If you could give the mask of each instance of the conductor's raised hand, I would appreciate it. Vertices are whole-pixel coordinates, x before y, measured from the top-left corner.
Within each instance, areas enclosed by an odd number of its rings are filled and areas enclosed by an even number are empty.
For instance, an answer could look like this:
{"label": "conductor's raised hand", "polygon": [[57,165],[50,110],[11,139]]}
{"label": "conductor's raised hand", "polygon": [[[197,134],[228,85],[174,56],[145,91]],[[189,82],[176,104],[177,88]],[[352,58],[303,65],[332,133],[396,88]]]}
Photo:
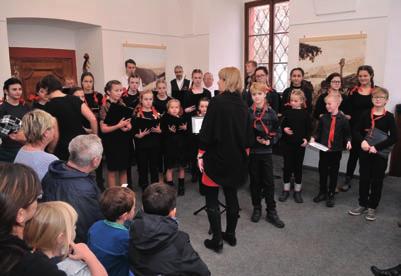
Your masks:
{"label": "conductor's raised hand", "polygon": [[286,127],[283,129],[286,134],[289,135],[293,135],[293,132],[291,128],[290,127]]}
{"label": "conductor's raised hand", "polygon": [[159,123],[156,127],[152,127],[151,130],[151,132],[157,133],[161,133],[162,132],[160,126],[160,125]]}

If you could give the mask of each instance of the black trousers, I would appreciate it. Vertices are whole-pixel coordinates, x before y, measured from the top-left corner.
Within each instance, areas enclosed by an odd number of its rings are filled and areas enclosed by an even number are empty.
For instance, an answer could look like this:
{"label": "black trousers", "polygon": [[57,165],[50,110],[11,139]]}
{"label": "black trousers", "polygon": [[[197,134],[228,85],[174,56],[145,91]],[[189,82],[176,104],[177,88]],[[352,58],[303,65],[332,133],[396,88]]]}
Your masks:
{"label": "black trousers", "polygon": [[293,145],[283,144],[282,150],[283,150],[284,163],[283,176],[283,183],[289,183],[292,175],[294,175],[295,183],[300,184],[302,183],[302,174],[303,164],[305,153],[305,147],[301,147],[298,145]]}
{"label": "black trousers", "polygon": [[359,193],[359,205],[365,207],[375,209],[378,207],[381,197],[383,185],[383,180],[385,176],[385,172],[387,167],[387,162],[388,160],[375,154],[370,154],[364,151],[360,151],[360,170]]}
{"label": "black trousers", "polygon": [[360,152],[361,150],[361,146],[359,142],[355,142],[355,140],[351,140],[352,148],[350,151],[349,156],[347,163],[346,176],[350,178],[353,178],[356,167],[359,157]]}
{"label": "black trousers", "polygon": [[272,210],[276,209],[276,203],[274,199],[275,187],[274,185],[273,168],[272,154],[251,154],[250,157],[249,164],[250,184],[252,204],[253,204],[254,208],[261,208],[261,202],[264,197],[266,204],[266,210]]}
{"label": "black trousers", "polygon": [[[218,195],[219,191],[219,187],[214,187],[204,186],[204,190],[208,217],[211,229],[213,233],[214,237],[221,237],[221,221],[220,219],[221,215],[219,209]],[[239,206],[237,194],[237,188],[222,187],[225,198],[226,212],[226,233],[235,234],[238,218],[239,210]]]}
{"label": "black trousers", "polygon": [[[342,155],[342,151],[326,152],[320,151],[319,158],[319,166],[320,186],[320,190],[319,192],[324,194],[328,193],[330,194],[334,194],[336,189],[340,163]],[[328,188],[327,185],[328,177],[330,180]]]}
{"label": "black trousers", "polygon": [[158,173],[159,169],[160,157],[160,148],[156,147],[154,148],[137,148],[136,150],[139,179],[138,180],[139,185],[144,189],[149,185],[149,173],[150,175],[151,184],[159,181]]}

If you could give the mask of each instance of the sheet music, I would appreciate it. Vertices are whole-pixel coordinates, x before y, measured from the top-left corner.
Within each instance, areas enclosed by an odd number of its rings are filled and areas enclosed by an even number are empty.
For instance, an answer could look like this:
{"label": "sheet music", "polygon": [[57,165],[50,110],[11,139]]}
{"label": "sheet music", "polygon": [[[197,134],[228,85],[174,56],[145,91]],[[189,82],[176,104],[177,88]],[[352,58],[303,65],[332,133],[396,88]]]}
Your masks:
{"label": "sheet music", "polygon": [[197,134],[199,134],[203,121],[204,117],[199,117],[197,116],[195,117],[196,116],[192,117],[192,133]]}
{"label": "sheet music", "polygon": [[329,148],[322,144],[316,142],[312,142],[308,144],[310,146],[314,148],[322,151],[325,152],[329,150]]}

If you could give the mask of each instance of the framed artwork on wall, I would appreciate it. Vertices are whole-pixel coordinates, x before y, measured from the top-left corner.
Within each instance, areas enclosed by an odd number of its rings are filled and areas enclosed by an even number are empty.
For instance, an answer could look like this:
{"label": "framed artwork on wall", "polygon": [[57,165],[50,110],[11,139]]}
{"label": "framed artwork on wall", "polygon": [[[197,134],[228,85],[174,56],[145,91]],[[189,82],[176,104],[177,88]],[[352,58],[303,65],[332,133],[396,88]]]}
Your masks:
{"label": "framed artwork on wall", "polygon": [[141,78],[144,89],[149,89],[154,90],[156,81],[160,79],[165,79],[166,65],[166,46],[151,45],[141,44],[127,43],[123,43],[123,57],[124,59],[121,64],[124,64],[125,60],[129,59],[133,59],[136,63],[137,67],[136,72]]}
{"label": "framed artwork on wall", "polygon": [[322,82],[328,75],[334,72],[337,72],[341,74],[343,78],[343,88],[348,89],[354,86],[357,80],[356,75],[357,68],[365,63],[366,44],[367,34],[356,34],[354,35],[344,35],[302,38],[299,41],[299,66],[305,70],[305,79],[311,81],[315,89],[315,94],[320,90]]}

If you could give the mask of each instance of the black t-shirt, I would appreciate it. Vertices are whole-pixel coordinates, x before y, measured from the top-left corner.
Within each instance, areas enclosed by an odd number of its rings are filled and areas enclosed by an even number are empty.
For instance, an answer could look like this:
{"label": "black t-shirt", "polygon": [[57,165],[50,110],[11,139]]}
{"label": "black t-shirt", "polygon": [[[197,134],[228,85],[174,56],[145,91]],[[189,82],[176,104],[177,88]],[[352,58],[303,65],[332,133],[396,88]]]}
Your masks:
{"label": "black t-shirt", "polygon": [[[4,102],[4,103],[0,105],[0,118],[1,118],[6,115],[11,115],[20,119],[28,112],[30,111],[30,109],[27,105],[23,104],[19,104],[15,106],[7,102]],[[2,138],[2,142],[1,147],[6,148],[18,148],[22,146],[20,143],[13,140],[8,137]]]}
{"label": "black t-shirt", "polygon": [[67,160],[69,155],[68,150],[68,146],[71,140],[77,136],[85,133],[82,123],[82,119],[81,106],[83,103],[80,98],[74,96],[66,95],[67,96],[54,98],[49,102],[45,105],[45,110],[57,119],[59,131],[59,140],[54,154],[61,160]]}

